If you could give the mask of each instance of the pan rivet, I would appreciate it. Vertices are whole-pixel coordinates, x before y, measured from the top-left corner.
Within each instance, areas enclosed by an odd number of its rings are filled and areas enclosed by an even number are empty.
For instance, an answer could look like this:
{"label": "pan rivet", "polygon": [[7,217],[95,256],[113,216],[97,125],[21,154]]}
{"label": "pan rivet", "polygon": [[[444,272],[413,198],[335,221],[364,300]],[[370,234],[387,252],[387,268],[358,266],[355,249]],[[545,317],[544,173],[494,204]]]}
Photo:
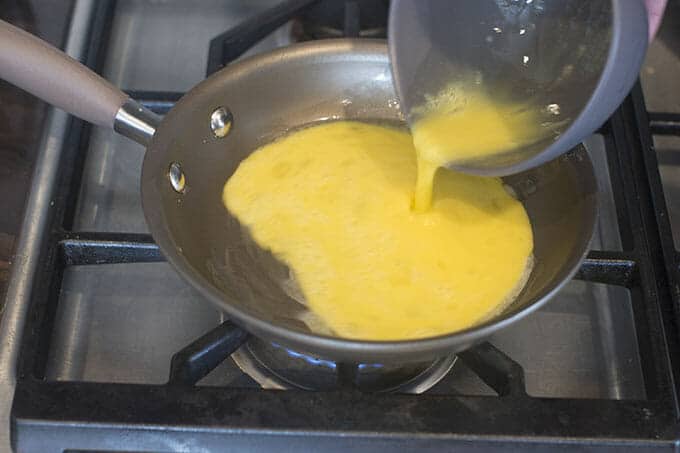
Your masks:
{"label": "pan rivet", "polygon": [[183,172],[179,163],[173,162],[169,165],[168,175],[172,188],[178,193],[184,193],[186,186],[186,180]]}
{"label": "pan rivet", "polygon": [[227,108],[223,107],[219,107],[212,112],[210,122],[211,129],[216,138],[222,138],[229,134],[232,127],[233,121],[233,116],[231,112]]}

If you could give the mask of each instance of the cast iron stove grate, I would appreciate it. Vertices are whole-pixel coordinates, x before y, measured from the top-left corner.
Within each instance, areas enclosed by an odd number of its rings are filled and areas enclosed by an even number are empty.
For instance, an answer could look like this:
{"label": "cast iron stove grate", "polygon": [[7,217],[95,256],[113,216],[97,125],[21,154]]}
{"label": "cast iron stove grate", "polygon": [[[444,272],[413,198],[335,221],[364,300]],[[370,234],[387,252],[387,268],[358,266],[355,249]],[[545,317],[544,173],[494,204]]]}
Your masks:
{"label": "cast iron stove grate", "polygon": [[[636,334],[647,398],[640,400],[537,398],[526,394],[522,367],[488,342],[460,354],[459,358],[496,392],[497,396],[373,394],[359,393],[352,384],[351,367],[338,367],[338,390],[323,392],[283,391],[193,385],[214,368],[242,343],[247,335],[227,321],[174,355],[166,385],[156,385],[53,381],[46,379],[46,364],[63,275],[68,266],[163,261],[150,235],[82,232],[71,230],[90,126],[74,119],[69,130],[46,241],[43,246],[22,345],[12,416],[12,439],[16,451],[219,451],[227,449],[255,451],[281,449],[293,451],[395,448],[424,451],[437,448],[500,449],[509,445],[525,450],[570,446],[607,451],[642,448],[672,449],[680,442],[677,395],[680,364],[678,333],[680,258],[673,244],[651,133],[680,135],[680,115],[647,112],[639,84],[602,129],[605,140],[611,182],[614,192],[623,251],[592,251],[580,269],[578,279],[624,287],[632,292]],[[216,38],[210,45],[209,73],[237,57],[264,36],[316,1],[290,0]],[[112,2],[99,2],[86,61],[89,66],[98,69],[113,13]],[[180,95],[176,93],[130,93],[158,113],[166,113]],[[358,2],[347,2],[346,30],[356,30]]]}

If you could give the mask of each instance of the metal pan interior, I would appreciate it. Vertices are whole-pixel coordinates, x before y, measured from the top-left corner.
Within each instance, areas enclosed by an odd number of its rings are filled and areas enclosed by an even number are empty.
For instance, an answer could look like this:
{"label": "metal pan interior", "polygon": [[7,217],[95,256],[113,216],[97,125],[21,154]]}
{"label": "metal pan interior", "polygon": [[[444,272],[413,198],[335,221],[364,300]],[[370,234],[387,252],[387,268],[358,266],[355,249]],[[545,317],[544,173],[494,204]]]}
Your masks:
{"label": "metal pan interior", "polygon": [[[320,121],[346,119],[395,124],[404,122],[393,88],[385,41],[355,40],[329,40],[285,48],[237,63],[207,79],[179,101],[160,126],[148,150],[143,166],[142,195],[147,222],[156,241],[175,268],[207,297],[243,327],[260,336],[300,350],[339,360],[401,361],[445,354],[464,349],[541,305],[573,275],[588,248],[596,217],[596,186],[592,165],[584,148],[580,146],[564,156],[535,169],[505,178],[528,210],[534,233],[534,268],[522,293],[502,314],[468,330],[440,337],[413,341],[385,342],[353,341],[312,332],[298,319],[305,309],[291,284],[289,270],[269,253],[254,245],[237,221],[222,207],[221,196],[223,185],[244,158],[260,146],[294,129]],[[220,118],[230,127],[221,127]]]}

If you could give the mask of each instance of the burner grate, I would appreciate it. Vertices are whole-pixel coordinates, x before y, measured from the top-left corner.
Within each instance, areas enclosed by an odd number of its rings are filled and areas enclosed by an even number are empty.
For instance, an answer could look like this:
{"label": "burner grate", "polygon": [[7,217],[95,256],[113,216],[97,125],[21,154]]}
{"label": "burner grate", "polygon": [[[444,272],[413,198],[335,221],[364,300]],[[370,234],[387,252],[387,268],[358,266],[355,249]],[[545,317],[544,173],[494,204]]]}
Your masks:
{"label": "burner grate", "polygon": [[653,135],[667,135],[680,136],[680,113],[674,113],[649,112],[648,117],[649,115],[650,128]]}

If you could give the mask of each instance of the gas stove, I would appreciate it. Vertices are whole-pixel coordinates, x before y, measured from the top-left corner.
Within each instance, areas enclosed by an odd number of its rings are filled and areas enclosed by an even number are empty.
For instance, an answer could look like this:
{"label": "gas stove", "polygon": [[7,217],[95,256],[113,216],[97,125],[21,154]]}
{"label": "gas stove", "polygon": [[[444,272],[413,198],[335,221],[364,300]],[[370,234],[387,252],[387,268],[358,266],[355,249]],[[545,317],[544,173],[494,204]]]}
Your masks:
{"label": "gas stove", "polygon": [[[524,451],[575,448],[603,451],[673,448],[680,440],[678,420],[680,270],[652,136],[680,136],[680,114],[649,113],[638,85],[610,120],[584,143],[596,167],[600,189],[600,215],[590,254],[573,280],[542,309],[470,350],[429,362],[400,365],[340,363],[290,350],[246,334],[180,279],[163,258],[144,225],[139,188],[143,149],[133,142],[52,109],[49,113],[0,331],[2,337],[0,387],[6,399],[1,404],[15,451],[44,453],[70,451],[280,451],[400,449],[406,451],[494,451],[509,447]],[[384,37],[386,1],[226,1],[96,1],[76,0],[65,49],[161,115],[195,83],[238,58],[298,41],[341,36]]]}

